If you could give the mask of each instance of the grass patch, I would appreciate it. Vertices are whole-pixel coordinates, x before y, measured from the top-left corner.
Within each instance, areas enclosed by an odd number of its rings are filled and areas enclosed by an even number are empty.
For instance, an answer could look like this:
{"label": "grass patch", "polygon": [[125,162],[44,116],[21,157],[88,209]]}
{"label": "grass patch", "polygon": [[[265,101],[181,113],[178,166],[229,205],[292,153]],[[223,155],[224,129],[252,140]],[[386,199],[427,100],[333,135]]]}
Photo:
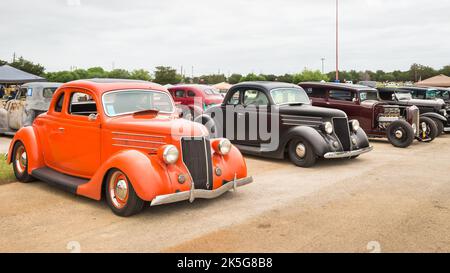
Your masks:
{"label": "grass patch", "polygon": [[0,185],[9,183],[17,181],[14,175],[13,170],[11,165],[7,164],[5,157],[5,154],[0,154]]}

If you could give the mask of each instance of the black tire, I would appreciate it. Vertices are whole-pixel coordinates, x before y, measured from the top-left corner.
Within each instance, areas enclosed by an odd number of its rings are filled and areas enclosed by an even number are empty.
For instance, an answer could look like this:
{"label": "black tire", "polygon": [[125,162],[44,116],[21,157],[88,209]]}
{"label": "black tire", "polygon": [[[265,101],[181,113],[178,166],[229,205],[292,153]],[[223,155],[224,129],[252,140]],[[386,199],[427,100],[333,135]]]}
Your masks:
{"label": "black tire", "polygon": [[[394,122],[387,128],[387,137],[390,143],[394,146],[400,148],[405,148],[411,145],[414,140],[414,130],[410,124],[403,120],[398,120]],[[398,133],[396,132],[401,132],[401,136],[396,134]]]}
{"label": "black tire", "polygon": [[[140,198],[137,195],[133,187],[131,182],[128,178],[125,173],[118,169],[111,169],[108,173],[105,183],[105,194],[107,203],[113,212],[115,214],[122,217],[127,217],[135,214],[141,211],[144,207],[145,201]],[[114,197],[111,195],[116,195],[116,191],[112,191],[111,184],[115,180],[120,178],[116,176],[119,175],[124,178],[127,185],[127,196],[126,200],[122,202],[115,196]]]}
{"label": "black tire", "polygon": [[[438,128],[434,120],[428,117],[420,117],[419,128],[419,141],[424,142],[430,142],[434,140],[438,135]],[[422,129],[422,124],[425,123],[427,128],[425,132]]]}
{"label": "black tire", "polygon": [[435,123],[437,127],[438,132],[438,136],[442,135],[444,132],[444,124],[441,120],[435,119],[432,120],[435,122]]}
{"label": "black tire", "polygon": [[[315,152],[312,146],[309,142],[304,139],[299,137],[294,139],[290,141],[288,148],[288,154],[291,161],[293,163],[297,166],[301,167],[306,168],[314,166],[316,162],[318,157]],[[304,156],[299,156],[296,150],[299,144],[302,144],[304,148]]]}
{"label": "black tire", "polygon": [[[19,142],[16,142],[13,149],[12,160],[13,169],[15,176],[17,180],[23,183],[28,183],[33,181],[35,179],[30,175],[28,173],[28,168],[27,153],[24,145],[22,142],[18,141]],[[23,158],[23,154],[24,152],[25,156]]]}

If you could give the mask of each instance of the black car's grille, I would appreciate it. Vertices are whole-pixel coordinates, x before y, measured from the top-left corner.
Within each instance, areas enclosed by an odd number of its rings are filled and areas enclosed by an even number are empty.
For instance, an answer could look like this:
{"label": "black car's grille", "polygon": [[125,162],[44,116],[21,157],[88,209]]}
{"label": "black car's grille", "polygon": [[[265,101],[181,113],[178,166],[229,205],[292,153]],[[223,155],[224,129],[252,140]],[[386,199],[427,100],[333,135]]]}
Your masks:
{"label": "black car's grille", "polygon": [[347,118],[334,118],[333,121],[335,134],[339,139],[343,147],[344,151],[350,151],[351,149],[349,125]]}
{"label": "black car's grille", "polygon": [[208,139],[202,138],[184,138],[181,140],[182,146],[182,158],[184,163],[188,169],[193,180],[196,189],[202,189],[211,190],[213,185],[212,181],[213,177],[211,158],[211,154],[210,143]]}

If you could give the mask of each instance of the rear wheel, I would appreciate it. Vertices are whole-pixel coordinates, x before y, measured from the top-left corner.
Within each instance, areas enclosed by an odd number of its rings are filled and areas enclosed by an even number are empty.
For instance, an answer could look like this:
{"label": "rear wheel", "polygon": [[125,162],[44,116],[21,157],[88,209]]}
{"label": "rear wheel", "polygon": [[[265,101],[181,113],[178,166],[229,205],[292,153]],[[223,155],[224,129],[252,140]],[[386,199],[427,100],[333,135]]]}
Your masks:
{"label": "rear wheel", "polygon": [[411,145],[414,139],[414,130],[410,124],[403,120],[398,120],[394,122],[387,128],[387,137],[389,141],[393,146],[401,148],[405,148]]}
{"label": "rear wheel", "polygon": [[108,174],[106,182],[105,193],[107,202],[111,209],[115,214],[119,216],[126,217],[136,214],[142,210],[145,202],[137,196],[131,183],[126,174],[118,169],[112,169]]}
{"label": "rear wheel", "polygon": [[433,120],[435,123],[437,127],[438,132],[438,136],[439,136],[444,133],[444,123],[441,121],[437,119],[433,119]]}
{"label": "rear wheel", "polygon": [[419,129],[419,141],[425,142],[429,142],[434,140],[437,137],[438,133],[438,129],[436,124],[433,120],[433,119],[426,117],[422,117],[420,118]]}
{"label": "rear wheel", "polygon": [[12,161],[14,174],[18,181],[25,183],[27,183],[33,181],[33,177],[32,176],[28,174],[28,161],[27,152],[22,142],[18,141],[14,146],[13,150]]}
{"label": "rear wheel", "polygon": [[300,167],[306,168],[315,165],[317,160],[317,156],[312,146],[307,141],[302,138],[294,138],[290,143],[288,147],[288,152],[291,162]]}

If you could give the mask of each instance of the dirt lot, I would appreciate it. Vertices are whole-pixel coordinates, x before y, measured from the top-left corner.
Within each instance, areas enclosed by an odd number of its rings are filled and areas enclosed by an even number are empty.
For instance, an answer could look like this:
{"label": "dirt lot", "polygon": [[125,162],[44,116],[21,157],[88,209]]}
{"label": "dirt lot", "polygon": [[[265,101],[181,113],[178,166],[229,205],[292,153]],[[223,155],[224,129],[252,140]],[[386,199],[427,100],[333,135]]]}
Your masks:
{"label": "dirt lot", "polygon": [[139,215],[125,219],[114,216],[105,204],[65,193],[39,182],[30,184],[12,183],[0,186],[0,252],[28,252],[32,251],[68,252],[72,245],[80,248],[82,252],[108,251],[145,252],[173,251],[253,252],[317,252],[328,251],[360,252],[379,251],[386,252],[423,251],[450,252],[450,177],[448,173],[450,163],[450,135],[446,135],[429,144],[416,143],[408,149],[397,149],[383,141],[373,141],[374,151],[355,160],[343,160],[323,161],[311,169],[300,169],[285,161],[275,161],[256,158],[247,158],[248,167],[256,182],[215,200],[196,200],[194,204],[182,203],[146,209]]}

